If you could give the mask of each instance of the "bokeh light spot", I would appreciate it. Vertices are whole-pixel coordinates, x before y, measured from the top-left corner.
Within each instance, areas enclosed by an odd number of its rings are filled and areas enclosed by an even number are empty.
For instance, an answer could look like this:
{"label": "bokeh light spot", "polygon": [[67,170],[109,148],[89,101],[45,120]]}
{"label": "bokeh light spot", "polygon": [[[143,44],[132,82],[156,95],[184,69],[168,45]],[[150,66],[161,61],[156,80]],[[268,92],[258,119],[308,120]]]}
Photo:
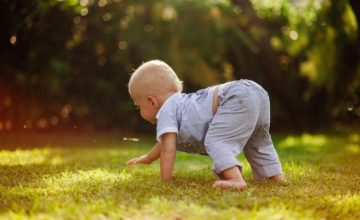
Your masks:
{"label": "bokeh light spot", "polygon": [[41,118],[37,123],[37,127],[40,129],[44,129],[48,127],[48,122],[45,118]]}
{"label": "bokeh light spot", "polygon": [[26,119],[26,122],[24,126],[24,129],[26,126],[26,129],[31,129],[33,126],[32,120],[28,119],[27,121]]}
{"label": "bokeh light spot", "polygon": [[346,107],[348,111],[352,111],[354,108],[354,103],[350,101],[346,103]]}
{"label": "bokeh light spot", "polygon": [[75,24],[79,24],[81,21],[81,17],[80,16],[76,16],[73,20],[74,25]]}
{"label": "bokeh light spot", "polygon": [[233,9],[233,11],[235,14],[239,14],[243,12],[242,11],[241,7],[237,6],[236,5]]}
{"label": "bokeh light spot", "polygon": [[169,6],[166,6],[163,11],[163,12],[162,16],[163,20],[168,21],[175,19],[177,15],[176,12],[173,7]]}
{"label": "bokeh light spot", "polygon": [[298,33],[295,31],[290,31],[289,35],[292,40],[297,40],[298,38]]}
{"label": "bokeh light spot", "polygon": [[5,122],[5,126],[4,126],[6,130],[11,130],[12,128],[12,122],[9,120]]}
{"label": "bokeh light spot", "polygon": [[105,13],[102,18],[104,22],[105,21],[106,22],[111,20],[112,19],[112,15],[109,13]]}
{"label": "bokeh light spot", "polygon": [[63,118],[68,118],[70,113],[72,109],[70,104],[66,104],[61,110],[60,113]]}
{"label": "bokeh light spot", "polygon": [[87,6],[89,4],[89,0],[80,0],[80,5],[83,6]]}
{"label": "bokeh light spot", "polygon": [[119,49],[122,50],[126,49],[128,45],[126,41],[119,41],[118,46]]}
{"label": "bokeh light spot", "polygon": [[100,7],[103,7],[107,5],[108,1],[107,3],[107,0],[100,0],[98,3],[99,8]]}
{"label": "bokeh light spot", "polygon": [[80,13],[82,16],[86,16],[88,14],[89,10],[86,8],[82,8],[80,12]]}
{"label": "bokeh light spot", "polygon": [[10,38],[10,43],[13,45],[15,45],[17,41],[17,36],[16,35],[12,35]]}
{"label": "bokeh light spot", "polygon": [[54,126],[56,126],[58,123],[58,117],[56,116],[52,116],[50,119],[50,124]]}

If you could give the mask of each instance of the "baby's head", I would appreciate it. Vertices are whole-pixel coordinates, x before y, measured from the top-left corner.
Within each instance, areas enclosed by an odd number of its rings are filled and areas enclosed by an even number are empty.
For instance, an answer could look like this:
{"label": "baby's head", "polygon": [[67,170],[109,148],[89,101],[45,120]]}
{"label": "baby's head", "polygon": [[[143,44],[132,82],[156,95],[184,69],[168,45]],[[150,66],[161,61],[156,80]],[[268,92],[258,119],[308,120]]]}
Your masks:
{"label": "baby's head", "polygon": [[132,75],[128,84],[129,88],[129,92],[131,96],[140,96],[145,97],[148,95],[152,95],[161,96],[168,93],[174,93],[182,91],[182,83],[176,74],[170,66],[164,62],[159,60],[152,60],[142,64],[142,65],[138,67]]}
{"label": "baby's head", "polygon": [[138,67],[132,75],[129,82],[128,86],[130,95],[134,102],[140,109],[141,116],[146,120],[154,124],[156,121],[155,117],[163,102],[169,97],[173,94],[182,91],[182,83],[176,74],[170,66],[164,62],[159,60],[152,60],[145,63]]}

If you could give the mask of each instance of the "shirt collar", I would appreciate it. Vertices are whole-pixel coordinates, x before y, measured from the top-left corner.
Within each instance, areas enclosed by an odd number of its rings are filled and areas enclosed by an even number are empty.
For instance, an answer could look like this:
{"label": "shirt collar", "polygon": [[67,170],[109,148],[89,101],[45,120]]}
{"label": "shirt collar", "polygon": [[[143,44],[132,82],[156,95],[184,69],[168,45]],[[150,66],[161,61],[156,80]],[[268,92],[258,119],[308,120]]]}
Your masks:
{"label": "shirt collar", "polygon": [[156,115],[156,119],[158,119],[160,115],[162,110],[163,110],[165,105],[170,102],[170,100],[174,99],[176,97],[182,93],[179,92],[177,92],[175,93],[165,100],[165,101],[161,107]]}

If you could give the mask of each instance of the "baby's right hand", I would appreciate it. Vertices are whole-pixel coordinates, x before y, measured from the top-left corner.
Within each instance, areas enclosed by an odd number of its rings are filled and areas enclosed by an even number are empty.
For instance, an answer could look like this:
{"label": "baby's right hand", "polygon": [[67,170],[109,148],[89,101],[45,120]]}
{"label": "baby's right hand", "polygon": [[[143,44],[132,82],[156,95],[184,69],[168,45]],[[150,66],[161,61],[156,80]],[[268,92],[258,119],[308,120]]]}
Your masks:
{"label": "baby's right hand", "polygon": [[135,165],[139,163],[148,164],[152,163],[149,161],[148,160],[147,155],[141,155],[143,156],[133,158],[126,162],[127,166],[129,166],[130,167]]}

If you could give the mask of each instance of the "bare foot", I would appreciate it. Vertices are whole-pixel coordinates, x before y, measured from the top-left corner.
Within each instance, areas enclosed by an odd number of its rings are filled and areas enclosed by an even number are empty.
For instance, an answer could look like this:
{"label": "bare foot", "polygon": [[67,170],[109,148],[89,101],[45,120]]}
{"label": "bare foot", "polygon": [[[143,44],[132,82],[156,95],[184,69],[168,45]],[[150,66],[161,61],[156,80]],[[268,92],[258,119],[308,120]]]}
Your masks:
{"label": "bare foot", "polygon": [[271,180],[273,180],[277,182],[284,182],[285,181],[285,177],[281,174],[274,176],[268,178]]}
{"label": "bare foot", "polygon": [[220,180],[216,181],[213,185],[213,188],[230,189],[236,189],[242,191],[246,188],[246,184],[244,180],[238,179],[233,179],[229,180]]}

